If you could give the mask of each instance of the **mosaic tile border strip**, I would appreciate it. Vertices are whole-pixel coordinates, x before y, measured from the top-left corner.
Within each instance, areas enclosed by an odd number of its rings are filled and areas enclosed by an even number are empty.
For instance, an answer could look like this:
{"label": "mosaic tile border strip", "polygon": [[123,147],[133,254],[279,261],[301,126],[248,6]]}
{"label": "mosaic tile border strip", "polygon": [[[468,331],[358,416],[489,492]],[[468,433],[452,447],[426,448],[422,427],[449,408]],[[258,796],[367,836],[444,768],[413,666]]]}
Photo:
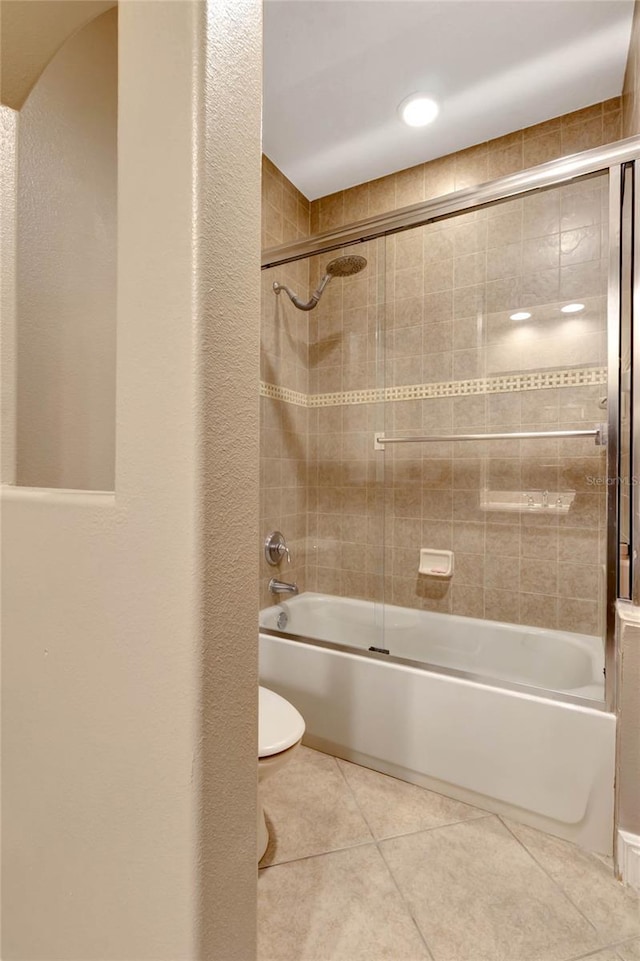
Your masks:
{"label": "mosaic tile border strip", "polygon": [[306,394],[260,381],[260,395],[307,408],[354,405],[383,402],[503,393],[580,386],[605,385],[607,380],[607,368],[582,368],[469,380],[409,385],[394,387],[319,394]]}
{"label": "mosaic tile border strip", "polygon": [[293,405],[305,407],[311,406],[309,403],[310,395],[309,395],[283,387],[262,381],[260,381],[260,396],[282,401]]}

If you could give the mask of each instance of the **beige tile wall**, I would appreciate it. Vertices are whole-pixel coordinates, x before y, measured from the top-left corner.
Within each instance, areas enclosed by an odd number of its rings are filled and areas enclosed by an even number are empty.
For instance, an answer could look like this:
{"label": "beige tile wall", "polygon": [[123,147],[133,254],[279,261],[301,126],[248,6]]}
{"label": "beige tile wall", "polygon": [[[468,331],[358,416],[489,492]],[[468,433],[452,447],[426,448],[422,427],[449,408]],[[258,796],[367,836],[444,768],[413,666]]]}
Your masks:
{"label": "beige tile wall", "polygon": [[309,389],[312,394],[366,389],[384,385],[380,379],[384,373],[384,358],[380,353],[379,326],[384,324],[386,278],[385,273],[386,247],[383,239],[347,247],[335,253],[310,258],[310,282],[312,289],[320,282],[327,264],[332,258],[346,254],[355,254],[366,259],[367,267],[359,274],[343,279],[333,279],[325,289],[320,303],[309,315]]}
{"label": "beige tile wall", "polygon": [[[605,416],[599,405],[605,388],[596,385],[335,407],[310,412],[311,476],[318,485],[310,498],[308,587],[319,591],[385,600],[395,604],[597,634],[601,623],[601,569],[604,532],[604,487],[588,481],[605,475],[604,453],[590,441],[535,441],[397,446],[383,454],[373,451],[373,429],[419,433],[542,430],[591,427]],[[346,278],[310,324],[310,381],[312,393],[498,377],[532,371],[602,367],[606,361],[606,263],[602,259],[607,203],[606,179],[597,178],[406,232],[360,248],[371,264],[370,277]],[[570,511],[563,515],[480,510],[480,489],[496,491],[576,491]],[[435,582],[417,574],[420,547],[454,549],[456,568],[451,582]],[[573,299],[586,304],[579,314],[563,315],[559,308]],[[510,313],[527,308],[533,315],[526,323],[510,321]],[[384,270],[386,296],[378,280]],[[387,300],[384,319],[378,300]]]}
{"label": "beige tile wall", "polygon": [[[261,607],[274,603],[267,586],[271,576],[298,583],[301,591],[305,589],[306,534],[307,520],[307,427],[308,411],[303,407],[261,396],[261,490],[260,499],[261,565],[260,569]],[[276,278],[305,297],[309,280],[309,265],[306,260],[262,273],[261,351],[261,380],[305,393],[308,389],[308,315],[296,309],[285,295],[274,296],[272,285]],[[265,156],[262,186],[262,246],[267,247],[299,239],[309,234],[309,202]],[[283,562],[277,569],[266,564],[262,550],[264,538],[272,530],[280,530],[285,534],[292,553],[292,565]]]}
{"label": "beige tile wall", "polygon": [[[601,476],[602,464],[592,445],[575,440],[568,459],[553,444],[515,451],[514,447],[466,450],[435,446],[418,454],[411,446],[380,456],[371,447],[373,429],[502,428],[588,425],[602,419],[599,387],[575,387],[522,393],[336,406],[310,410],[263,398],[265,483],[262,507],[263,526],[279,524],[296,546],[295,575],[302,588],[390,601],[394,603],[596,633],[599,627],[603,488],[586,488],[586,471]],[[343,281],[332,281],[317,309],[305,315],[270,290],[276,276],[306,297],[321,277],[330,255],[264,272],[263,380],[314,395],[373,387],[496,376],[505,371],[602,364],[601,210],[593,183],[581,192],[567,192],[561,204],[549,193],[438,227],[431,226],[353,248],[370,262],[365,273]],[[619,139],[622,102],[617,98],[494,141],[315,201],[308,206],[310,234],[474,184],[566,154]],[[479,514],[479,488],[488,484],[494,489],[577,488],[570,516]],[[303,234],[305,201],[297,194],[298,221],[293,219],[295,189],[267,161],[265,172],[265,247]],[[457,570],[452,584],[435,586],[416,576],[418,547],[447,545],[456,550]],[[589,309],[578,319],[557,327],[559,299],[581,297]],[[525,304],[536,307],[536,320],[514,338],[509,313]],[[267,569],[264,565],[263,603],[270,602],[266,591]]]}
{"label": "beige tile wall", "polygon": [[[373,430],[384,430],[384,405],[379,403],[332,406],[309,411],[309,496],[307,589],[382,601],[384,524],[384,462],[372,449]],[[384,387],[385,241],[377,240],[346,248],[339,253],[353,253],[367,259],[367,267],[362,273],[343,280],[332,280],[318,307],[310,316],[309,370],[311,395]],[[333,255],[313,257],[310,262],[310,284],[315,287]]]}
{"label": "beige tile wall", "polygon": [[312,234],[336,228],[344,224],[405,206],[504,176],[559,157],[616,141],[622,136],[622,99],[618,97],[470,148],[313,201],[310,207],[310,228]]}
{"label": "beige tile wall", "polygon": [[[393,603],[498,620],[596,633],[599,625],[600,555],[604,533],[603,488],[592,492],[586,476],[603,476],[603,458],[595,454],[592,442],[569,441],[571,456],[564,456],[559,441],[504,442],[430,445],[429,452],[418,453],[411,446],[395,450],[387,471],[391,478],[387,495],[387,525],[391,546],[391,574],[385,585]],[[424,431],[451,430],[532,430],[591,425],[598,418],[598,387],[507,394],[506,404],[491,405],[506,395],[445,400],[435,413],[432,400],[421,402]],[[570,513],[561,516],[532,513],[486,512],[480,509],[479,489],[485,485],[495,491],[574,488],[577,492]],[[435,582],[416,574],[420,546],[454,550],[456,570],[451,582]],[[584,415],[584,421],[574,420],[575,412],[564,406],[570,398]]]}

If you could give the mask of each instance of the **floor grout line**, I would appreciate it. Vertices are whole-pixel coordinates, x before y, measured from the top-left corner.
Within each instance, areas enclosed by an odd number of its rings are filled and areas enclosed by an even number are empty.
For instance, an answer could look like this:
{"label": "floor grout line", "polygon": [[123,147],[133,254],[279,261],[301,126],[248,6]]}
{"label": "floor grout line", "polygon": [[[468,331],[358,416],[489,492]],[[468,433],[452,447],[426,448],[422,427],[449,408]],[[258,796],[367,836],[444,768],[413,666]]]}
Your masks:
{"label": "floor grout line", "polygon": [[[375,842],[375,838],[368,823],[362,813],[354,795],[354,801],[359,812],[360,813],[371,836],[367,841],[357,841],[352,844],[348,844],[344,846],[299,857],[289,858],[264,865],[260,870],[266,870],[271,867],[307,860],[313,858],[366,846]],[[348,784],[339,764],[336,756],[327,754],[316,750],[312,748],[306,748],[306,750],[314,752],[332,760],[335,768],[353,796],[353,792]]]}
{"label": "floor grout line", "polygon": [[378,844],[386,842],[429,832],[433,832],[458,825],[499,816],[489,812],[483,812],[476,816],[472,817],[408,831],[397,834],[387,835],[377,838],[374,834],[370,824],[343,772],[340,772],[353,797],[358,810],[371,834],[371,839],[364,841],[359,841],[336,848],[332,848],[311,854],[288,858],[263,865],[259,870],[264,870],[282,864],[295,862],[347,850],[372,844]]}
{"label": "floor grout line", "polygon": [[621,961],[620,956],[617,952],[615,945],[604,945],[588,954],[582,954],[578,956],[574,956],[566,961],[587,961],[591,958],[597,957],[602,951],[612,951],[618,960]]}
{"label": "floor grout line", "polygon": [[420,939],[424,945],[430,961],[434,961],[434,956],[426,939],[418,924],[411,906],[405,897],[381,849],[379,840],[376,838],[370,823],[366,816],[362,807],[339,762],[338,767],[346,784],[363,819],[372,834],[376,848],[393,884],[397,891],[402,903],[411,919]]}
{"label": "floor grout line", "polygon": [[375,838],[369,839],[371,840],[354,842],[353,844],[348,845],[298,857],[285,859],[281,861],[276,861],[258,868],[259,871],[265,871],[282,865],[295,863],[301,861],[307,861],[312,859],[326,856],[376,844]]}
{"label": "floor grout line", "polygon": [[[513,832],[502,816],[498,815],[500,821],[508,832],[523,849],[531,859],[543,872],[555,887],[593,929],[599,938],[601,936],[597,927],[579,906],[573,900],[539,860],[527,847],[523,841]],[[598,950],[602,950],[607,945],[602,945]]]}
{"label": "floor grout line", "polygon": [[640,941],[640,937],[631,937],[620,941],[616,941],[603,945],[599,948],[587,954],[583,954],[567,960],[570,961],[586,961],[604,950],[612,951],[622,960],[618,952],[618,949],[634,943],[634,941]]}
{"label": "floor grout line", "polygon": [[426,949],[429,959],[433,961],[435,957],[424,934],[421,929],[414,914],[413,910],[398,883],[390,867],[378,842],[376,842],[376,847],[391,879],[413,923],[416,930]]}
{"label": "floor grout line", "polygon": [[[397,782],[401,784],[407,785],[437,796],[449,801],[453,801],[479,811],[483,816],[491,815],[494,813],[469,802],[459,800],[432,788],[425,787],[421,784],[404,780],[398,776],[381,771],[336,755],[332,755],[336,760],[360,769],[378,774]],[[307,748],[310,750],[316,750],[313,748]]]}
{"label": "floor grout line", "polygon": [[474,817],[462,819],[431,826],[408,831],[399,834],[387,835],[375,840],[382,842],[399,839],[405,837],[410,837],[419,834],[436,831],[456,826],[460,824],[464,824],[498,816],[490,812],[486,812]]}

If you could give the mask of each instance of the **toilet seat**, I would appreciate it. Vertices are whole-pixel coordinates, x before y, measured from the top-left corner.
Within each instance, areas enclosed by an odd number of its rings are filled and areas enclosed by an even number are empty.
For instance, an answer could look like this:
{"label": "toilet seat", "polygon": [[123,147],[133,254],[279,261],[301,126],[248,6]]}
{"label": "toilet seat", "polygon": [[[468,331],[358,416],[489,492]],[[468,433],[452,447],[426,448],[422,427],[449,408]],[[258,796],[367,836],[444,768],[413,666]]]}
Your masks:
{"label": "toilet seat", "polygon": [[295,707],[282,697],[269,689],[259,686],[259,758],[269,757],[287,750],[301,740],[305,730],[305,721]]}

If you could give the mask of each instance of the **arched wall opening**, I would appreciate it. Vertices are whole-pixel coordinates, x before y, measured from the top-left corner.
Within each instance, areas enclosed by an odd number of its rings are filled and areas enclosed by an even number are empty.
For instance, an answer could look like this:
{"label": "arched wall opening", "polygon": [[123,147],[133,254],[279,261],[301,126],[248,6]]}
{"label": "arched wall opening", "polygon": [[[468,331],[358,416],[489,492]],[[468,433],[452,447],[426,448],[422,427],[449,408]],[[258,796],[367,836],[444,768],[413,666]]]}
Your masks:
{"label": "arched wall opening", "polygon": [[[116,316],[118,8],[101,3],[74,3],[80,17],[99,13],[79,28],[58,48],[32,86],[16,118],[14,262],[13,386],[3,418],[13,432],[13,464],[4,466],[4,479],[26,487],[109,490],[115,486],[115,406]],[[62,15],[69,5],[54,3]],[[20,4],[36,8],[50,4]]]}

